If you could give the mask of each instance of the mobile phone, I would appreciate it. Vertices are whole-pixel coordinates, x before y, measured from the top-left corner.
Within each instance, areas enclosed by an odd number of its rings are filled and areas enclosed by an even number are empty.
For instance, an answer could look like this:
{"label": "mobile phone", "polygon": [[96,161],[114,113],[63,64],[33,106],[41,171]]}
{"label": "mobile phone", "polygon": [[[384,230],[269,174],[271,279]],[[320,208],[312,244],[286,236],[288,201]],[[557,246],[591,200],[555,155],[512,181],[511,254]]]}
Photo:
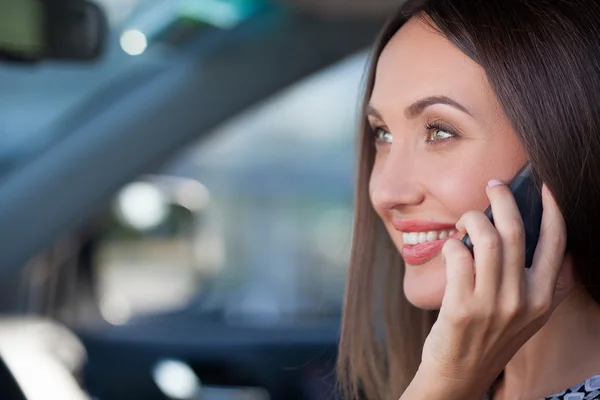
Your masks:
{"label": "mobile phone", "polygon": [[[540,233],[541,221],[543,208],[542,208],[541,185],[535,181],[532,175],[531,165],[528,162],[515,176],[508,185],[514,196],[523,221],[525,233],[526,248],[525,267],[530,268],[532,264],[534,253],[539,239]],[[473,256],[473,244],[468,234],[463,237],[462,241]],[[494,221],[490,205],[484,212],[493,225]]]}

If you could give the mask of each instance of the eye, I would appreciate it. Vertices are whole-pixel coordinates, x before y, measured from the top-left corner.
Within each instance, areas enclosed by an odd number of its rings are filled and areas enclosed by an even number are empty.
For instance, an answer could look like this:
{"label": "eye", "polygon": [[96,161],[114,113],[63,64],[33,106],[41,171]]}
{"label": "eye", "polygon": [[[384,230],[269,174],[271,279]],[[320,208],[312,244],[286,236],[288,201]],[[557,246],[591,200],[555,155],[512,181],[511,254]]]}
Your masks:
{"label": "eye", "polygon": [[438,122],[433,122],[427,124],[426,128],[428,132],[427,135],[427,139],[424,141],[428,144],[434,144],[434,143],[456,138],[458,135],[454,133],[452,129]]}
{"label": "eye", "polygon": [[390,133],[385,130],[381,128],[374,128],[373,127],[376,144],[392,143],[392,136]]}

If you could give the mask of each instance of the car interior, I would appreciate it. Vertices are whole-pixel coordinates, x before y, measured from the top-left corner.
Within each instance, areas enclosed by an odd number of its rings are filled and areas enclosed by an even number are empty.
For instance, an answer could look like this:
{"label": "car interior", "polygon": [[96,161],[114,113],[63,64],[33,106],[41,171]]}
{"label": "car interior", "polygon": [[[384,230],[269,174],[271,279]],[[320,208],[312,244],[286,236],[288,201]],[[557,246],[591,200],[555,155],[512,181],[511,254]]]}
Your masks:
{"label": "car interior", "polygon": [[265,0],[0,0],[0,185],[0,399],[176,399],[315,400],[336,398],[335,358],[351,234],[355,136],[359,96],[370,45],[393,2],[350,1],[343,6],[308,0],[269,1]]}

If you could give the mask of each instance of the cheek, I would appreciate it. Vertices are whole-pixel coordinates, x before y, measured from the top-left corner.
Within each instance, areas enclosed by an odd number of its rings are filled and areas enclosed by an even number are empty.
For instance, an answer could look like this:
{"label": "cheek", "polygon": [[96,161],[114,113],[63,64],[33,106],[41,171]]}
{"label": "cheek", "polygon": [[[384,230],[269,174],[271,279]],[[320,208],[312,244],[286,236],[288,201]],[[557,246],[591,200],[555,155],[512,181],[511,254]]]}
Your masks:
{"label": "cheek", "polygon": [[439,179],[436,185],[432,187],[432,192],[438,200],[457,220],[466,212],[470,210],[484,210],[489,204],[489,200],[486,194],[485,188],[487,184],[488,178],[479,174],[470,174],[470,176],[466,176],[462,173],[449,173],[444,175],[443,179]]}
{"label": "cheek", "polygon": [[444,168],[439,168],[435,171],[429,169],[427,174],[428,188],[430,193],[442,207],[446,209],[453,216],[458,219],[466,212],[470,210],[485,210],[489,205],[489,200],[486,193],[487,182],[492,179],[500,179],[506,182],[510,181],[514,175],[525,163],[526,157],[517,145],[504,147],[490,145],[483,149],[457,157],[461,162],[455,161]]}
{"label": "cheek", "polygon": [[[381,162],[376,161],[374,164],[370,174],[368,192],[369,196],[369,200],[376,213],[383,218],[384,212],[381,201],[376,200],[375,190],[377,189],[380,194],[383,189],[383,191],[390,190],[390,183],[381,181]],[[382,183],[386,185],[381,186]]]}

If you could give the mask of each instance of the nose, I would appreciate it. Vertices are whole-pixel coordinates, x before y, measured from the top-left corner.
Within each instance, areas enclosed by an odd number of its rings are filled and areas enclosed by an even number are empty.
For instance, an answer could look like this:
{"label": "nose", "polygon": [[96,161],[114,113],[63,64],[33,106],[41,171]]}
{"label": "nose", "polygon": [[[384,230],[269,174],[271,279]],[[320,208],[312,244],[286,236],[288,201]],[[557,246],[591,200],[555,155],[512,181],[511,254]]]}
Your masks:
{"label": "nose", "polygon": [[395,155],[391,152],[385,156],[385,159],[377,160],[372,171],[370,182],[370,193],[371,201],[376,211],[381,214],[396,208],[405,208],[421,204],[425,198],[425,191],[423,185],[419,183],[416,165],[411,160],[409,156],[398,154]]}

